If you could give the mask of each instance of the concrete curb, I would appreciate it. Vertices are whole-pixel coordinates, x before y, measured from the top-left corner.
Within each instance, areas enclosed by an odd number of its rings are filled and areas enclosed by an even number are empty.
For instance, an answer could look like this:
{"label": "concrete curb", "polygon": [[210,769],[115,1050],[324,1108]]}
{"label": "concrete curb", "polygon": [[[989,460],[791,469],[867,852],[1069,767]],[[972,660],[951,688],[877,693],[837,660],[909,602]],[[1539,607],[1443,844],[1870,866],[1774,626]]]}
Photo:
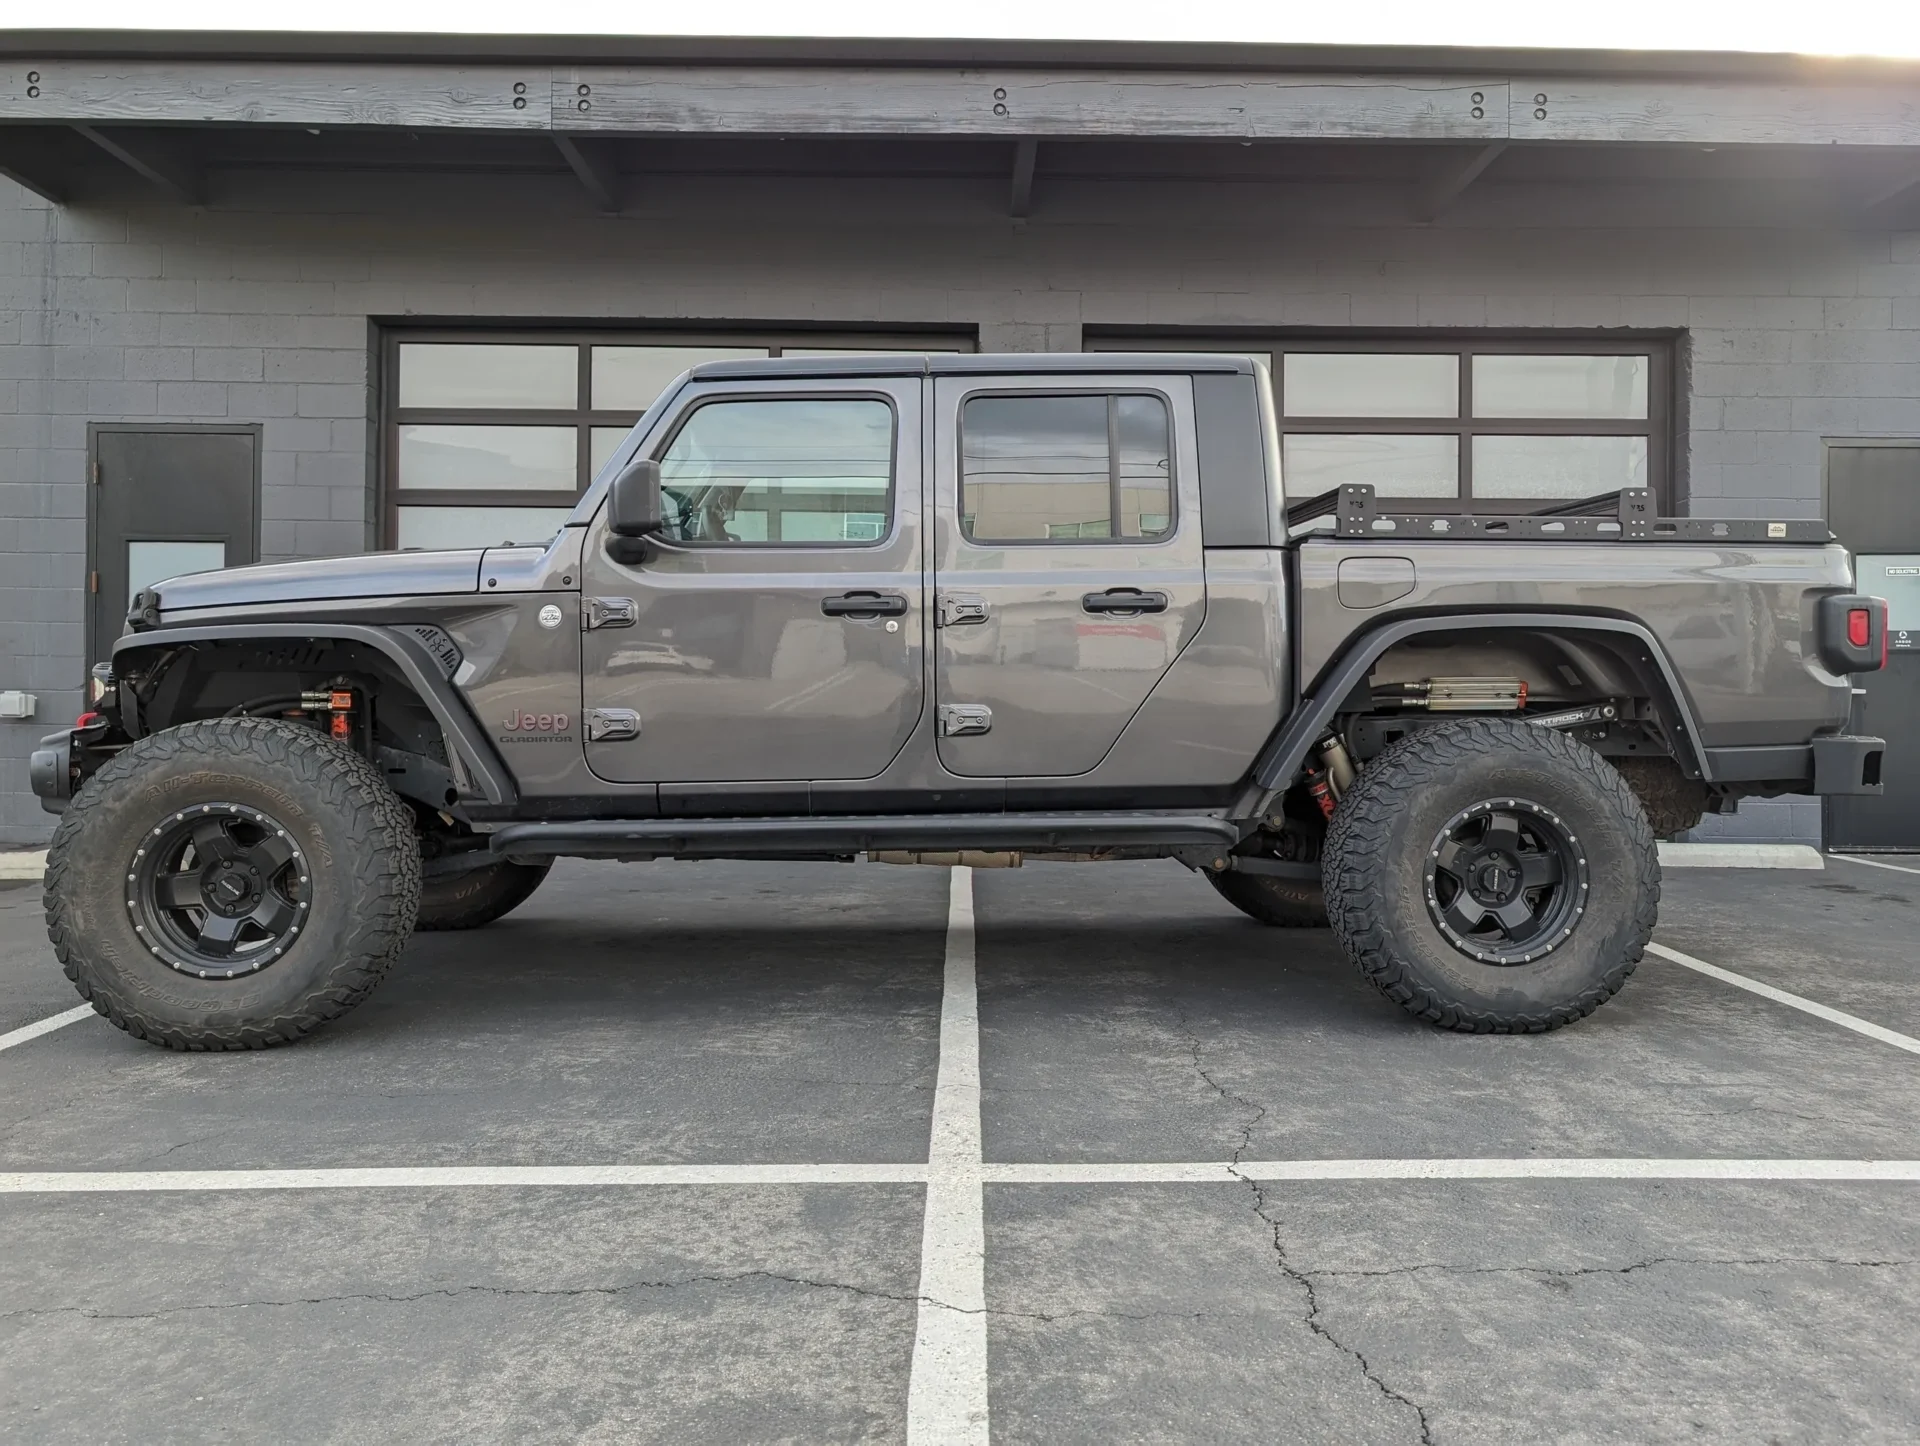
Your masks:
{"label": "concrete curb", "polygon": [[39,880],[44,874],[47,855],[45,850],[32,851],[10,851],[0,852],[0,881]]}
{"label": "concrete curb", "polygon": [[1661,842],[1658,847],[1662,868],[1729,868],[1821,870],[1825,867],[1824,857],[1817,849],[1805,844],[1759,843],[1687,843]]}

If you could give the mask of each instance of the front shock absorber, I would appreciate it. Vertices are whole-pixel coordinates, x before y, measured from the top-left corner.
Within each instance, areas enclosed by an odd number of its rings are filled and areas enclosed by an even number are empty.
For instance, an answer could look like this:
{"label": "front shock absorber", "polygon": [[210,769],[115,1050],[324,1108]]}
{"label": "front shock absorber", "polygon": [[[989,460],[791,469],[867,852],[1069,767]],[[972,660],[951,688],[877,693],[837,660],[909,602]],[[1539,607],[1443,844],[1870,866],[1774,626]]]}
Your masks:
{"label": "front shock absorber", "polygon": [[327,719],[326,730],[330,737],[340,742],[350,742],[352,737],[355,696],[351,686],[345,683],[335,682],[324,689],[303,692],[300,697],[300,708],[306,712],[325,715]]}

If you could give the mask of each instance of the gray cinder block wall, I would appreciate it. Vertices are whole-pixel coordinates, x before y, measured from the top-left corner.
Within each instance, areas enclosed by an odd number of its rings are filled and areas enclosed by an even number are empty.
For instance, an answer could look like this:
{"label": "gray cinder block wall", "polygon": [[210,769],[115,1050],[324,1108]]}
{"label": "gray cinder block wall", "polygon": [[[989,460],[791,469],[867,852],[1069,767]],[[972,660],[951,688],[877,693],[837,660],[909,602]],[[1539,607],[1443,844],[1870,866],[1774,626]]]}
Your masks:
{"label": "gray cinder block wall", "polygon": [[597,216],[566,180],[223,176],[210,208],[58,209],[0,179],[0,686],[38,694],[38,719],[0,725],[0,842],[37,843],[52,827],[27,790],[25,760],[35,739],[79,711],[83,663],[87,422],[97,420],[264,423],[262,555],[270,559],[360,550],[372,543],[369,354],[372,319],[616,319],[631,324],[737,320],[801,326],[968,327],[984,350],[1076,350],[1088,328],[1646,328],[1684,332],[1690,373],[1681,452],[1695,510],[1813,517],[1821,510],[1821,438],[1920,436],[1920,230],[1848,229],[1815,207],[1782,217],[1778,198],[1487,185],[1438,226],[1406,225],[1403,199],[1351,189],[1041,182],[1031,223],[1008,221],[1000,183],[657,180],[621,218]]}

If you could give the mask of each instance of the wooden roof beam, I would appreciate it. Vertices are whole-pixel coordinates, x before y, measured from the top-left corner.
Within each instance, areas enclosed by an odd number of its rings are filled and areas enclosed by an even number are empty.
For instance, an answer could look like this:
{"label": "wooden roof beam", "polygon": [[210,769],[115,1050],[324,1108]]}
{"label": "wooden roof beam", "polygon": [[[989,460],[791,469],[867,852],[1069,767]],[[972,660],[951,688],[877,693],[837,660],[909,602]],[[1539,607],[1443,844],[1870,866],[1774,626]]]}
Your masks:
{"label": "wooden roof beam", "polygon": [[623,186],[620,175],[597,148],[597,142],[557,132],[553,136],[554,144],[592,200],[597,209],[606,214],[618,214],[622,208]]}
{"label": "wooden roof beam", "polygon": [[1416,203],[1414,220],[1424,224],[1435,222],[1456,204],[1459,200],[1504,151],[1509,143],[1503,139],[1480,147],[1464,161],[1453,164],[1425,187]]}
{"label": "wooden roof beam", "polygon": [[1034,175],[1037,159],[1037,140],[1024,138],[1016,141],[1012,175],[1009,214],[1013,219],[1024,219],[1030,214]]}
{"label": "wooden roof beam", "polygon": [[196,170],[180,156],[162,150],[151,142],[143,141],[130,142],[88,125],[76,124],[71,128],[133,171],[143,179],[179,203],[191,206],[203,204],[202,181]]}

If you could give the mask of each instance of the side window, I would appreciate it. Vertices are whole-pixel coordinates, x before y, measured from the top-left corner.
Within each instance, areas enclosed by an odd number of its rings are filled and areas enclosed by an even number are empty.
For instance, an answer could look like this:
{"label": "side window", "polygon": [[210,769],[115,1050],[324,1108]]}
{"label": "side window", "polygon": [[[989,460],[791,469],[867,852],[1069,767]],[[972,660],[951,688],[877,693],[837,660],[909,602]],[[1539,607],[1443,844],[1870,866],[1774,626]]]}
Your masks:
{"label": "side window", "polygon": [[962,417],[962,530],[967,539],[981,543],[1091,540],[1154,541],[1171,532],[1174,518],[1169,419],[1166,403],[1158,395],[982,396],[966,401]]}
{"label": "side window", "polygon": [[665,537],[694,544],[872,544],[888,536],[892,514],[894,416],[888,403],[867,398],[715,401],[698,407],[681,426],[661,460]]}

